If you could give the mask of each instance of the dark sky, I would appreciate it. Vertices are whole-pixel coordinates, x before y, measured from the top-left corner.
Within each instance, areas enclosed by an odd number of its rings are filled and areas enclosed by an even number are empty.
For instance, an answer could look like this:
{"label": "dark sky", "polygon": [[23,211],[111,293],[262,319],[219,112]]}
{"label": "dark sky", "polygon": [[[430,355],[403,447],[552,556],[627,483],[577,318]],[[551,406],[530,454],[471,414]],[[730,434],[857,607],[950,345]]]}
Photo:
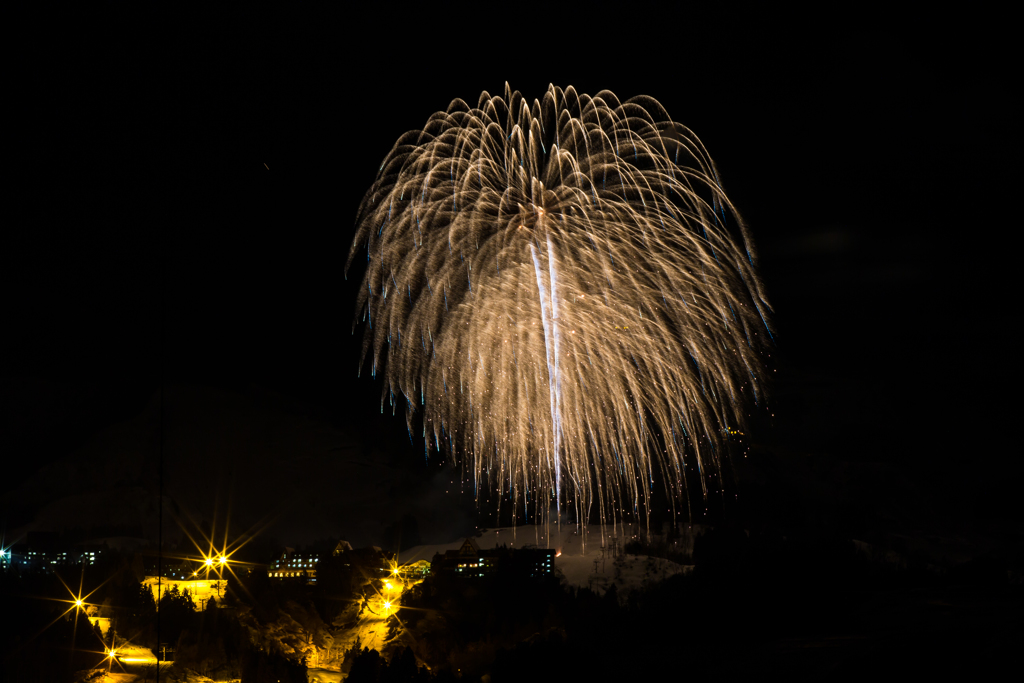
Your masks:
{"label": "dark sky", "polygon": [[887,24],[800,30],[776,16],[752,17],[742,26],[667,13],[641,22],[563,16],[496,24],[491,31],[468,31],[415,18],[337,16],[283,36],[234,22],[230,30],[193,28],[164,39],[148,31],[96,41],[62,36],[27,42],[16,85],[18,158],[8,170],[18,176],[3,258],[4,324],[0,425],[8,491],[41,467],[80,448],[102,429],[140,415],[163,381],[248,392],[254,385],[282,394],[400,459],[420,456],[419,448],[407,448],[403,419],[379,417],[380,384],[356,376],[359,337],[351,337],[356,282],[343,279],[356,208],[395,139],[458,96],[474,103],[481,89],[500,94],[506,81],[532,99],[551,82],[592,94],[608,88],[621,97],[650,94],[700,136],[721,170],[724,186],[751,226],[778,326],[776,420],[756,437],[774,449],[896,464],[923,482],[968,481],[1007,496],[1019,481],[1014,320],[1010,209],[1018,187],[1008,171],[1018,143],[1007,133],[1020,114],[1004,45],[962,27]]}

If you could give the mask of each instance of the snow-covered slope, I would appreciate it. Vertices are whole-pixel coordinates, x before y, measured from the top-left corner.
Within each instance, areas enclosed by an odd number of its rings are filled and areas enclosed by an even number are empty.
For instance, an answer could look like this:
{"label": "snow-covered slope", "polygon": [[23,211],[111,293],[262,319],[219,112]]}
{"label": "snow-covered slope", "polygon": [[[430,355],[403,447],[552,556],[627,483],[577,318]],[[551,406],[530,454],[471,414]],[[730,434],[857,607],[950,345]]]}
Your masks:
{"label": "snow-covered slope", "polygon": [[[614,583],[620,596],[626,596],[630,590],[692,569],[691,565],[681,565],[663,558],[629,555],[623,551],[623,544],[638,537],[638,531],[634,525],[605,526],[592,525],[585,527],[568,526],[556,527],[509,527],[484,530],[475,540],[481,549],[506,544],[509,548],[532,546],[556,549],[555,570],[569,586],[590,588],[602,594]],[[399,562],[403,564],[423,559],[430,561],[435,553],[458,549],[466,539],[457,538],[446,544],[420,545],[399,553]]]}

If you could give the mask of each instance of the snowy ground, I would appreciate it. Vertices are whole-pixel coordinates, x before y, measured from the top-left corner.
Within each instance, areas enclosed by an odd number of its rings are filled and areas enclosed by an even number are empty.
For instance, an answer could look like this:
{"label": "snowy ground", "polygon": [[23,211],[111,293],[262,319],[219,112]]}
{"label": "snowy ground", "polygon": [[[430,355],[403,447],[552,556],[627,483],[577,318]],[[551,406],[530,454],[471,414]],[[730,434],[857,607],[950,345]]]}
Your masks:
{"label": "snowy ground", "polygon": [[[116,650],[116,662],[105,658],[101,665],[92,670],[79,672],[75,677],[76,683],[142,683],[156,681],[157,660],[151,649],[132,645],[119,645]],[[214,679],[189,671],[183,672],[173,669],[173,660],[160,663],[160,681],[166,683],[214,683]],[[235,681],[221,683],[240,683],[237,678]]]}
{"label": "snowy ground", "polygon": [[345,674],[335,671],[320,669],[307,669],[307,679],[309,683],[339,683],[345,679]]}
{"label": "snowy ground", "polygon": [[[555,549],[558,553],[555,560],[555,569],[570,586],[591,588],[601,594],[615,582],[620,596],[625,597],[632,588],[640,588],[646,583],[663,580],[671,575],[689,572],[693,565],[683,565],[661,558],[625,554],[622,549],[624,544],[639,537],[639,530],[633,525],[605,526],[591,525],[587,527],[564,526],[559,530],[555,525],[549,528],[536,526],[485,530],[475,539],[481,550],[504,544],[511,548],[533,546]],[[416,546],[400,553],[398,560],[401,565],[423,559],[430,561],[435,553],[458,549],[466,539],[458,538],[446,544]]]}
{"label": "snowy ground", "polygon": [[335,646],[346,650],[350,648],[358,637],[360,648],[366,648],[382,650],[386,639],[387,629],[386,617],[380,599],[375,597],[365,604],[357,603],[350,608],[355,614],[357,622],[355,627],[344,630],[335,640]]}
{"label": "snowy ground", "polygon": [[111,624],[111,618],[89,616],[90,625],[94,626],[98,624],[103,637],[107,637]]}
{"label": "snowy ground", "polygon": [[[368,592],[366,600],[351,604],[341,620],[354,619],[357,624],[352,628],[346,629],[335,639],[334,646],[344,649],[350,648],[357,638],[361,648],[368,648],[383,651],[388,631],[387,619],[400,608],[403,592],[420,582],[419,578],[404,578],[397,576],[391,576],[379,582],[373,582],[373,588]],[[332,681],[327,676],[323,681]],[[325,671],[323,677],[332,672]]]}
{"label": "snowy ground", "polygon": [[[114,662],[109,658],[105,658],[100,665],[90,671],[79,672],[75,680],[84,683],[134,683],[149,680],[155,680],[157,660],[152,651],[147,648],[125,644],[117,647]],[[170,683],[173,679],[169,677],[171,667],[174,662],[165,662],[160,664],[161,680]],[[201,683],[197,680],[193,683]]]}

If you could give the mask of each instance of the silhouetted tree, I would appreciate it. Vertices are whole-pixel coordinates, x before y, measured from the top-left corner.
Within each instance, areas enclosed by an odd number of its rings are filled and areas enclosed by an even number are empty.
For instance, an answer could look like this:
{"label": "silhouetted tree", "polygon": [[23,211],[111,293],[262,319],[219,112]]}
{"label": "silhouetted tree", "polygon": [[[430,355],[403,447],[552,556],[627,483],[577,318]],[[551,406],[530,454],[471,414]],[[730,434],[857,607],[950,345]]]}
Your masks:
{"label": "silhouetted tree", "polygon": [[277,653],[247,646],[242,655],[241,678],[248,683],[307,683],[308,678],[305,666],[296,663]]}
{"label": "silhouetted tree", "polygon": [[420,678],[419,674],[421,673],[417,665],[415,656],[411,648],[407,647],[394,655],[387,667],[382,669],[380,677],[380,683],[412,683]]}
{"label": "silhouetted tree", "polygon": [[348,683],[378,683],[380,680],[380,673],[382,662],[379,653],[374,649],[364,648],[361,654],[354,660],[351,670],[347,679]]}
{"label": "silhouetted tree", "polygon": [[[155,647],[155,629],[156,605],[152,591],[147,585],[135,581],[133,574],[121,572],[108,594],[109,615],[112,620],[111,629],[116,632],[119,638],[128,638],[137,644],[149,647]],[[107,633],[107,642],[112,637],[113,633]]]}
{"label": "silhouetted tree", "polygon": [[358,634],[351,646],[345,650],[341,667],[342,673],[349,673],[354,662],[358,658],[361,653],[361,643]]}
{"label": "silhouetted tree", "polygon": [[98,644],[104,642],[103,632],[99,622],[99,620],[92,623],[92,630]]}
{"label": "silhouetted tree", "polygon": [[162,643],[176,643],[179,639],[183,630],[193,625],[196,620],[196,615],[195,605],[190,593],[187,589],[183,592],[179,591],[178,586],[174,584],[171,589],[162,596],[159,605],[160,629],[160,639]]}

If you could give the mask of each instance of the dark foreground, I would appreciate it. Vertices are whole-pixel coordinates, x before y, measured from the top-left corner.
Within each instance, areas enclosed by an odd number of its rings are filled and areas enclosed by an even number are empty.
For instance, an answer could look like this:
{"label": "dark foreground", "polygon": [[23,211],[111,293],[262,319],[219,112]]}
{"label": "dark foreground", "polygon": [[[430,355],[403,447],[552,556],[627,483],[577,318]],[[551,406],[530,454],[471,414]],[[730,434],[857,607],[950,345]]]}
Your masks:
{"label": "dark foreground", "polygon": [[[336,660],[352,681],[472,680],[517,681],[530,677],[608,680],[620,677],[660,678],[667,673],[705,678],[780,672],[797,679],[909,674],[977,675],[997,671],[1024,642],[1024,594],[1018,556],[990,556],[945,569],[920,561],[871,556],[852,542],[826,536],[778,537],[720,525],[701,536],[692,550],[695,570],[623,595],[614,587],[605,595],[567,588],[554,576],[539,581],[499,576],[473,583],[450,576],[433,576],[409,592],[391,626],[386,650],[335,652]],[[219,678],[239,676],[245,681],[306,681],[305,666],[311,647],[329,648],[343,605],[359,596],[347,581],[316,587],[272,582],[256,573],[230,585],[229,607],[193,611],[185,604],[161,603],[163,637],[172,636],[177,664]],[[69,605],[39,598],[60,588],[54,575],[19,575],[9,571],[2,574],[4,681],[71,681],[75,672],[96,667],[103,649],[87,623],[60,616]],[[145,604],[126,561],[91,599],[106,603],[138,644],[154,646],[152,600]]]}

